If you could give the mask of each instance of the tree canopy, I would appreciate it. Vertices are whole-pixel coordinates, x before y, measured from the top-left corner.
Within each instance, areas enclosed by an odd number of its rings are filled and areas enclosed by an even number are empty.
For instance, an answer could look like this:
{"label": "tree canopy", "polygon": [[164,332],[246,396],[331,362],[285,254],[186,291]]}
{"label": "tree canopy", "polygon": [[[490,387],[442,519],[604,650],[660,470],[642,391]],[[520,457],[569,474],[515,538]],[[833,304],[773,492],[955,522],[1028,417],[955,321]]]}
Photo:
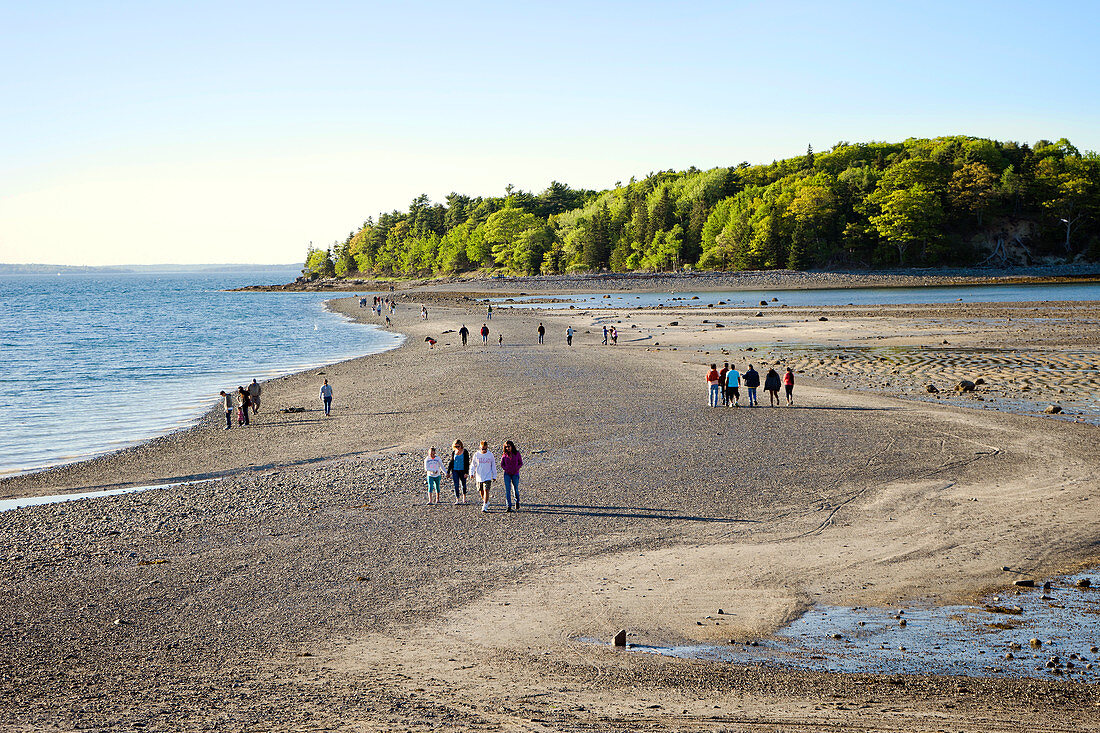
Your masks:
{"label": "tree canopy", "polygon": [[1066,139],[1025,144],[959,136],[899,142],[837,143],[832,149],[753,166],[747,163],[707,170],[660,171],[605,191],[577,190],[555,180],[540,194],[519,190],[509,183],[502,197],[475,197],[451,192],[444,203],[433,203],[425,193],[412,201],[407,212],[395,211],[370,219],[326,250],[309,247],[304,272],[313,277],[449,275],[480,270],[516,274],[546,274],[602,270],[745,269],[961,265],[982,261],[997,240],[1012,235],[1030,256],[1100,259],[1100,155],[1081,152]]}

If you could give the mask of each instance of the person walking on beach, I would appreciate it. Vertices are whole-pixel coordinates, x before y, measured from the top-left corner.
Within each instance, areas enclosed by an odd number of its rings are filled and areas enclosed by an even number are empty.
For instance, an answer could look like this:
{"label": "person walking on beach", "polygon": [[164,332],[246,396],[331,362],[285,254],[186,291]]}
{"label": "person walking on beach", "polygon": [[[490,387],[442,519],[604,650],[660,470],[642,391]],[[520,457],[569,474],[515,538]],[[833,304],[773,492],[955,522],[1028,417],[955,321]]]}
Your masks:
{"label": "person walking on beach", "polygon": [[618,336],[617,327],[612,326],[610,332],[612,345],[617,345],[617,340]]}
{"label": "person walking on beach", "polygon": [[481,441],[479,450],[472,455],[472,470],[474,474],[480,496],[483,502],[481,512],[490,512],[489,501],[492,480],[496,478],[496,459],[488,448],[487,441]]}
{"label": "person walking on beach", "polygon": [[515,502],[515,507],[518,511],[519,505],[518,487],[519,481],[519,471],[523,464],[522,457],[511,440],[506,440],[503,445],[500,465],[503,472],[507,507],[506,512],[513,512],[512,498],[514,494]]}
{"label": "person walking on beach", "polygon": [[570,325],[566,330],[567,340],[567,345],[571,347],[573,340],[574,330]]}
{"label": "person walking on beach", "polygon": [[721,399],[723,406],[728,406],[728,398],[726,392],[726,379],[729,369],[729,363],[725,362],[722,369],[719,372],[719,385],[721,389]]}
{"label": "person walking on beach", "polygon": [[537,329],[538,339],[538,344],[542,345],[544,343],[545,329],[542,323],[540,322]]}
{"label": "person walking on beach", "polygon": [[238,425],[248,426],[250,424],[249,417],[250,400],[249,395],[243,386],[239,386],[237,391],[238,413]]}
{"label": "person walking on beach", "polygon": [[425,320],[425,322],[428,318],[428,315],[426,307],[422,305],[421,316],[421,320]]}
{"label": "person walking on beach", "polygon": [[750,362],[748,370],[744,374],[744,382],[747,392],[748,403],[750,407],[758,406],[757,399],[757,389],[760,384],[760,378],[758,373]]}
{"label": "person walking on beach", "polygon": [[739,389],[741,377],[735,366],[731,366],[730,370],[727,372],[725,385],[726,393],[727,406],[739,407]]}
{"label": "person walking on beach", "polygon": [[224,429],[227,430],[231,429],[232,423],[232,414],[235,407],[235,403],[233,397],[223,389],[220,392],[221,401],[225,414],[226,424]]}
{"label": "person walking on beach", "polygon": [[467,342],[469,331],[467,327],[463,324],[460,329],[459,332],[463,348],[467,346]]}
{"label": "person walking on beach", "polygon": [[782,379],[785,393],[786,401],[788,406],[793,406],[793,400],[794,376],[792,369],[787,367]]}
{"label": "person walking on beach", "polygon": [[440,486],[443,468],[441,459],[436,454],[436,447],[431,447],[425,460],[424,465],[426,473],[428,490],[428,504],[438,504],[439,500]]}
{"label": "person walking on beach", "polygon": [[603,327],[603,336],[602,345],[607,345],[608,343],[609,329],[605,324]]}
{"label": "person walking on beach", "polygon": [[470,453],[465,449],[461,440],[456,439],[453,444],[450,458],[447,469],[447,475],[453,480],[456,504],[467,504],[467,477],[471,467]]}
{"label": "person walking on beach", "polygon": [[487,311],[486,316],[487,320],[491,320],[493,311],[491,303],[487,306]]}
{"label": "person walking on beach", "polygon": [[770,406],[780,406],[779,393],[781,384],[779,375],[773,367],[766,373],[764,384],[764,389],[769,395]]}
{"label": "person walking on beach", "polygon": [[503,346],[503,336],[502,334],[498,334],[498,346],[501,347]]}
{"label": "person walking on beach", "polygon": [[319,395],[323,402],[324,406],[324,412],[326,416],[330,416],[333,391],[326,378],[322,386],[321,386]]}
{"label": "person walking on beach", "polygon": [[247,390],[250,398],[250,402],[253,410],[253,414],[257,413],[259,408],[261,391],[261,386],[254,377],[252,382],[248,386]]}
{"label": "person walking on beach", "polygon": [[720,391],[721,393],[720,377],[716,365],[712,363],[706,377],[708,386],[709,404],[710,407],[718,407],[721,399]]}
{"label": "person walking on beach", "polygon": [[480,331],[483,340],[483,344],[487,344],[488,334],[489,336],[489,330],[486,324],[483,325]]}

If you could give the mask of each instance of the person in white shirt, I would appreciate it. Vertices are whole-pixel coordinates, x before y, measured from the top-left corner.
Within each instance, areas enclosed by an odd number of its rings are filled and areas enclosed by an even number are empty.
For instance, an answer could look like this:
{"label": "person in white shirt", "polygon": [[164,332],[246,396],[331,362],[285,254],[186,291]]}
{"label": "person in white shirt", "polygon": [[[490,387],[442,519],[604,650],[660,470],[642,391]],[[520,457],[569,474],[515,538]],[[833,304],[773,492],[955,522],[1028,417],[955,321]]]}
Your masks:
{"label": "person in white shirt", "polygon": [[220,393],[221,402],[224,409],[226,420],[225,430],[231,429],[232,419],[232,413],[236,405],[233,397],[225,391],[223,389]]}
{"label": "person in white shirt", "polygon": [[482,512],[489,512],[489,496],[492,480],[496,478],[496,459],[489,449],[486,441],[481,441],[479,450],[473,454],[471,461],[471,468],[476,480],[479,494],[483,501]]}
{"label": "person in white shirt", "polygon": [[424,465],[427,477],[428,493],[428,504],[438,504],[439,500],[440,486],[443,469],[442,461],[437,455],[436,447],[431,447],[425,460]]}
{"label": "person in white shirt", "polygon": [[329,417],[331,410],[331,406],[333,394],[333,391],[326,378],[322,386],[321,386],[319,395],[323,402],[325,415]]}

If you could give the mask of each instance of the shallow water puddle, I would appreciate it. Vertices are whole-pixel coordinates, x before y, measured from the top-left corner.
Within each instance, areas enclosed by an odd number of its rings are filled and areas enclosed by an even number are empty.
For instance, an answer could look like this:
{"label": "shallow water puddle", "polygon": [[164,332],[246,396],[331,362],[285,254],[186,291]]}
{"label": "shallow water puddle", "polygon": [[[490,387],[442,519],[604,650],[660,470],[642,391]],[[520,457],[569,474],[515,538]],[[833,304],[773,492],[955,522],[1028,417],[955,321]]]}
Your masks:
{"label": "shallow water puddle", "polygon": [[198,481],[179,482],[113,489],[90,492],[62,494],[0,500],[0,512],[31,506],[35,506],[72,501],[82,499],[97,498],[145,491],[176,486],[206,483],[217,479],[207,479]]}
{"label": "shallow water puddle", "polygon": [[[985,606],[958,606],[885,610],[876,608],[817,606],[770,638],[743,645],[630,646],[634,650],[684,658],[819,671],[1024,677],[1056,676],[1095,683],[1100,681],[1100,589],[1077,587],[1077,582],[1087,578],[1095,585],[1100,581],[1095,571],[1053,580],[1051,589],[1013,588],[989,599]],[[1039,647],[1029,643],[1037,638]]]}

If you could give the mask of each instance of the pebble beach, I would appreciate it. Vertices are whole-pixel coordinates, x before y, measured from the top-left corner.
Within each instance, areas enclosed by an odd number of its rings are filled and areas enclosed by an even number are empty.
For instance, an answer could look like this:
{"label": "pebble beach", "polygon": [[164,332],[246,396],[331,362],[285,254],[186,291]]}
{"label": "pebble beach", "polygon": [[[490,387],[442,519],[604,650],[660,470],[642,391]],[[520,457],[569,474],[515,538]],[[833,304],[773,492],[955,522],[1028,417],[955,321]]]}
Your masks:
{"label": "pebble beach", "polygon": [[[0,578],[6,591],[5,633],[0,638],[0,726],[12,730],[882,730],[1100,730],[1097,677],[983,677],[924,674],[853,674],[661,657],[609,645],[620,629],[633,645],[746,645],[771,635],[819,604],[886,607],[963,604],[1011,588],[1016,577],[1043,578],[1100,565],[1097,414],[1100,308],[1096,302],[764,309],[713,307],[549,311],[499,306],[487,322],[482,295],[597,289],[561,280],[549,283],[481,281],[400,288],[392,329],[408,337],[398,349],[270,380],[252,427],[226,431],[215,410],[194,426],[102,458],[0,480],[0,499],[170,483],[161,489],[0,512]],[[450,503],[426,506],[422,460],[429,445],[445,450],[458,437],[469,446],[513,440],[524,455],[520,512],[505,514],[497,482],[495,512]],[[793,408],[708,408],[704,380],[709,362],[792,365],[798,378]],[[330,304],[351,318],[378,323],[352,296]],[[326,419],[316,394],[322,378],[334,385],[333,415]],[[619,345],[601,345],[604,324],[618,327]],[[455,332],[464,323],[473,333],[464,349]],[[539,322],[548,328],[545,345],[535,343]],[[491,328],[487,345],[475,333],[484,322]],[[578,332],[572,348],[564,344],[568,325]]]}

